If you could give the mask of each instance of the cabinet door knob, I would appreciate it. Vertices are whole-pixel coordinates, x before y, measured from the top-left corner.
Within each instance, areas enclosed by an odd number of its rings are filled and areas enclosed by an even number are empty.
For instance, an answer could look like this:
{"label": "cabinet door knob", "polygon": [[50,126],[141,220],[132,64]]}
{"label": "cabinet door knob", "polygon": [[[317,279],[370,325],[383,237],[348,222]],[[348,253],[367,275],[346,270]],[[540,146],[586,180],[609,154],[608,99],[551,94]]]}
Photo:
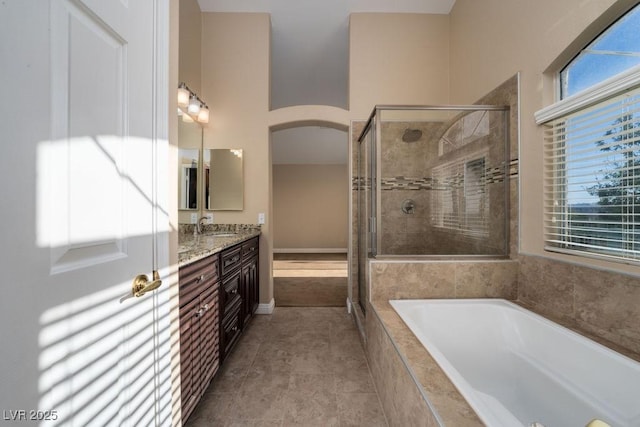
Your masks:
{"label": "cabinet door knob", "polygon": [[198,283],[204,280],[205,276],[206,275],[202,274],[196,279],[197,284]]}
{"label": "cabinet door knob", "polygon": [[231,294],[236,294],[238,293],[238,289],[233,289],[231,292]]}
{"label": "cabinet door knob", "polygon": [[200,309],[195,313],[194,317],[199,318],[197,317],[201,317],[205,310],[201,308],[202,309]]}
{"label": "cabinet door knob", "polygon": [[203,309],[205,312],[209,310],[209,305],[207,304],[206,303],[203,307]]}

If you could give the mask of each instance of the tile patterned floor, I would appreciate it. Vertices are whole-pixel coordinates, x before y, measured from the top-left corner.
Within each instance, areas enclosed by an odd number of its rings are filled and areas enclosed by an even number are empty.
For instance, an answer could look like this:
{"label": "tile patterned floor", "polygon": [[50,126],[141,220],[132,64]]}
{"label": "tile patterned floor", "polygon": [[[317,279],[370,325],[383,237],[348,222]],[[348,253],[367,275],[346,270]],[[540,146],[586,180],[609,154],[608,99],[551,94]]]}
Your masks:
{"label": "tile patterned floor", "polygon": [[387,425],[354,324],[344,307],[277,307],[272,315],[256,315],[187,423],[186,427],[221,426],[299,426],[374,427]]}

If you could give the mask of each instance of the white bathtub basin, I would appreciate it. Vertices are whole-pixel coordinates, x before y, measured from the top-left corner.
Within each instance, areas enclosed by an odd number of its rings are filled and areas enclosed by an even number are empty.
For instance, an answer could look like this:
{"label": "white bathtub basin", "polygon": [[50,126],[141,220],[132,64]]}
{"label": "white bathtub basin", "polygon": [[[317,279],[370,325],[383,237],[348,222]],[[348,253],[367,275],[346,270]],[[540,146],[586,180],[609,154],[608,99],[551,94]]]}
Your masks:
{"label": "white bathtub basin", "polygon": [[392,300],[390,303],[448,376],[485,424],[490,427],[529,426],[536,421],[547,427],[582,427],[596,417],[616,427],[640,427],[640,364],[593,341],[505,300],[486,299],[482,300]]}

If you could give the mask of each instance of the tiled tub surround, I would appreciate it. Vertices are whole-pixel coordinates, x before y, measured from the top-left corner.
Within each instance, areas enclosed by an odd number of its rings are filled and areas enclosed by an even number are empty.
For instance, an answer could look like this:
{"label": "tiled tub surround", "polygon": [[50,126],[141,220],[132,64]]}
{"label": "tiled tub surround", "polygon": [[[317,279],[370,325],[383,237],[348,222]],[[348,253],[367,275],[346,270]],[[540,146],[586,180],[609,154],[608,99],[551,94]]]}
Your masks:
{"label": "tiled tub surround", "polygon": [[366,349],[372,376],[390,426],[434,426],[479,427],[484,425],[464,398],[458,391],[437,363],[393,309],[387,302],[379,304],[370,304],[366,319],[367,337]]}
{"label": "tiled tub surround", "polygon": [[[432,409],[445,425],[462,426],[483,426],[475,413],[439,366],[388,303],[389,299],[454,298],[505,298],[640,362],[640,278],[539,257],[521,256],[516,261],[418,261],[410,262],[374,261],[370,262],[371,276],[371,301],[366,319],[366,347],[374,380],[390,425],[402,425],[408,422],[400,408],[410,404],[416,406],[418,413]],[[424,420],[414,425],[434,425],[426,415]],[[414,397],[417,392],[422,399],[421,407]],[[415,391],[406,391],[408,398],[402,394],[413,384]]]}
{"label": "tiled tub surround", "polygon": [[640,364],[515,304],[503,299],[422,299],[389,301],[395,310],[437,361],[483,421],[490,426],[528,426],[536,422],[551,426],[585,426],[595,417],[617,426],[637,427],[640,422],[640,408],[637,400],[640,395]]}
{"label": "tiled tub surround", "polygon": [[376,304],[381,304],[393,299],[452,298],[502,298],[512,300],[517,297],[518,262],[509,260],[472,260],[467,261],[372,261],[370,265],[371,283],[371,301]]}
{"label": "tiled tub surround", "polygon": [[[392,299],[448,298],[494,298],[515,299],[517,294],[518,262],[510,260],[434,261],[370,261],[371,289],[371,300],[366,318],[366,347],[374,380],[390,425],[411,425],[438,426],[438,416],[445,426],[483,426],[482,422],[431,356],[388,303]],[[412,414],[420,414],[420,418],[408,419]],[[411,408],[409,415],[405,410]]]}
{"label": "tiled tub surround", "polygon": [[519,261],[518,301],[532,310],[598,341],[601,341],[615,350],[635,358],[640,351],[640,277],[596,269],[582,265],[563,262],[549,258],[521,254]]}
{"label": "tiled tub surround", "polygon": [[[226,248],[250,239],[261,234],[259,225],[222,224],[204,225],[202,234],[194,235],[193,232],[195,226],[191,224],[180,224],[179,233],[178,262],[179,266],[181,267],[208,256],[220,252]],[[222,233],[227,234],[233,234],[233,236],[225,235],[217,235]]]}

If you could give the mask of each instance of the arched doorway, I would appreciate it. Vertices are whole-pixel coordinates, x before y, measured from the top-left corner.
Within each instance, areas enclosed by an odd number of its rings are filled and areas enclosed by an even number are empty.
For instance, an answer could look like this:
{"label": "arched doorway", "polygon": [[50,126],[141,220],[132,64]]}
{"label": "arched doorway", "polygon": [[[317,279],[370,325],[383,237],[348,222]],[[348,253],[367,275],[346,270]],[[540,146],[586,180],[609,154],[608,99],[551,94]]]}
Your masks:
{"label": "arched doorway", "polygon": [[348,288],[348,274],[347,263],[349,224],[349,189],[348,132],[344,127],[334,124],[318,123],[313,125],[303,124],[271,130],[272,204],[273,226],[273,264],[274,296],[277,306],[344,306],[347,300]]}

